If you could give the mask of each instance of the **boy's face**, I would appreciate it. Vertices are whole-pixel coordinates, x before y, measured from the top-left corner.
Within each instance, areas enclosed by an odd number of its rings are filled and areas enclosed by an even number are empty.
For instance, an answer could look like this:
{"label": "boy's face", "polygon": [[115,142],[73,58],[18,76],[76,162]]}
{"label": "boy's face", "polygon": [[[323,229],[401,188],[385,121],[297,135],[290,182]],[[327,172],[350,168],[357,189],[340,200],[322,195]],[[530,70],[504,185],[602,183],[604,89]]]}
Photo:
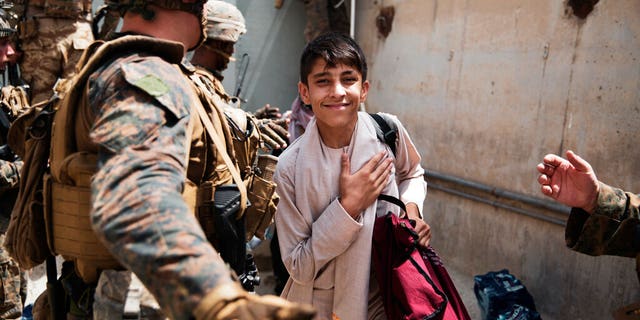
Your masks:
{"label": "boy's face", "polygon": [[360,103],[365,101],[369,86],[368,80],[363,82],[361,73],[355,68],[340,63],[336,67],[328,68],[326,62],[320,58],[315,61],[307,80],[308,86],[299,81],[298,88],[303,102],[312,106],[318,126],[328,128],[355,127]]}

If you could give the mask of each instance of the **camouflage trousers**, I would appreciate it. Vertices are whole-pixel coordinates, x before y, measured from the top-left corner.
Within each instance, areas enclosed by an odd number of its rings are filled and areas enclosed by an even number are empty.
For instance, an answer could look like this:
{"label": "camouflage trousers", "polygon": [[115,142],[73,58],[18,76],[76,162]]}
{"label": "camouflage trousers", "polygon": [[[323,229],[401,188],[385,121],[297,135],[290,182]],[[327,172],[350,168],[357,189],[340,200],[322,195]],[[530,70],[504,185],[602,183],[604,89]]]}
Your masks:
{"label": "camouflage trousers", "polygon": [[[16,263],[8,257],[6,251],[0,250],[0,279],[0,319],[19,319],[22,314],[23,303],[26,293],[26,284],[22,273]],[[0,247],[4,242],[4,234],[0,234]]]}
{"label": "camouflage trousers", "polygon": [[23,54],[21,65],[22,78],[31,86],[31,105],[49,99],[53,93],[53,88],[58,78],[68,79],[76,73],[75,67],[83,52],[93,40],[91,25],[89,21],[82,19],[44,18],[34,19],[36,33],[21,41],[21,47]]}

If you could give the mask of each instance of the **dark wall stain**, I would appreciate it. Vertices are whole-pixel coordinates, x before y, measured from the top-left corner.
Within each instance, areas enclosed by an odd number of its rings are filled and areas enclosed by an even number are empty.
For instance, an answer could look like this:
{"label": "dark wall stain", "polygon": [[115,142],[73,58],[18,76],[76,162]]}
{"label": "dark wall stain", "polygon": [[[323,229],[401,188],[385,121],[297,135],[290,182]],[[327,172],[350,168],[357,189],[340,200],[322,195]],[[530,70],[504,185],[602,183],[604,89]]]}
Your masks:
{"label": "dark wall stain", "polygon": [[379,14],[376,19],[376,24],[379,34],[386,38],[392,30],[392,25],[395,13],[395,8],[392,6],[382,7]]}
{"label": "dark wall stain", "polygon": [[574,15],[582,19],[584,19],[593,11],[594,7],[600,0],[568,0],[567,5],[572,8]]}

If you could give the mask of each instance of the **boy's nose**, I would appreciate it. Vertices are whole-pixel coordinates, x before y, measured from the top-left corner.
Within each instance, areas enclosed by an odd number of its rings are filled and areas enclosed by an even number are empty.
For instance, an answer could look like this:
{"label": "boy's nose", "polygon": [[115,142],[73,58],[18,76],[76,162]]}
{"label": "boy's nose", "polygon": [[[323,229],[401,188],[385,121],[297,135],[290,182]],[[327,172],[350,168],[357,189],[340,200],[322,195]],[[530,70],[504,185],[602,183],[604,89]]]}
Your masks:
{"label": "boy's nose", "polygon": [[346,93],[346,91],[342,84],[339,83],[333,86],[332,94],[335,96],[344,96]]}

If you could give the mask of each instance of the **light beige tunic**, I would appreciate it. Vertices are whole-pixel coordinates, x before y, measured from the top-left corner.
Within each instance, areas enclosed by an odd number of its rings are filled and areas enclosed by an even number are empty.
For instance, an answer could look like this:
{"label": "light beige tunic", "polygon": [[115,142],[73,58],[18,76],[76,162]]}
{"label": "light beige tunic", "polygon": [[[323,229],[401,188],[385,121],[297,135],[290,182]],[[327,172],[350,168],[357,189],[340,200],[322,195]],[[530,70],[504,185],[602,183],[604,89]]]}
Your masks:
{"label": "light beige tunic", "polygon": [[[313,304],[318,310],[318,319],[331,319],[333,313],[342,320],[367,320],[372,233],[376,212],[383,216],[389,209],[399,212],[393,205],[380,202],[380,208],[376,202],[363,213],[358,221],[351,218],[337,200],[339,193],[340,156],[344,149],[332,149],[323,144],[319,135],[314,118],[309,124],[305,133],[280,156],[275,179],[280,200],[275,218],[283,262],[291,276],[282,293],[283,298],[293,301]],[[393,177],[382,193],[398,197],[406,203],[416,203],[421,213],[426,191],[426,183],[423,177],[424,171],[420,164],[421,158],[401,123],[393,116],[399,130],[397,152]],[[374,122],[368,114],[360,112],[358,116],[358,122],[349,146],[345,148],[350,156],[352,173],[357,171],[372,157],[381,150],[388,150],[389,156],[393,156],[387,145],[382,143],[376,136]]]}

